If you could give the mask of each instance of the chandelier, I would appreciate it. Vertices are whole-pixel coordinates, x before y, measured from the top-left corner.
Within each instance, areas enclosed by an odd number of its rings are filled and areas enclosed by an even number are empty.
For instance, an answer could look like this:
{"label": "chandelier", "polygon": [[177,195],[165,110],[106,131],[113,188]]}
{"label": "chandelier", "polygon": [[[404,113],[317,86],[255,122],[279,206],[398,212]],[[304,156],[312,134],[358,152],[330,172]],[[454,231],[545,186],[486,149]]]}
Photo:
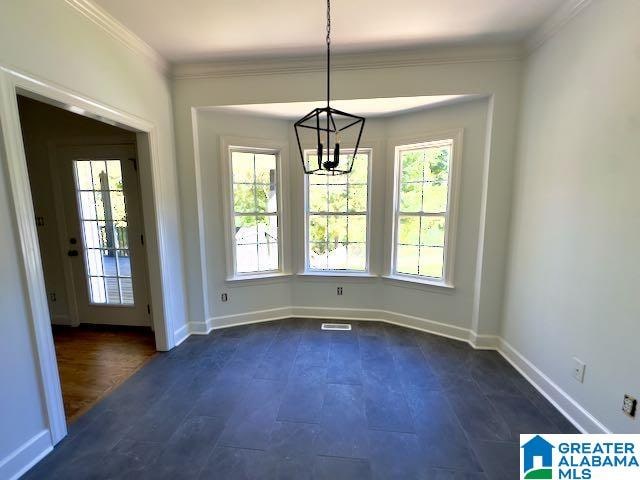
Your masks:
{"label": "chandelier", "polygon": [[[327,51],[327,83],[326,87],[327,99],[326,107],[316,108],[300,119],[294,124],[295,132],[303,167],[305,174],[337,175],[350,173],[353,167],[354,160],[357,154],[365,122],[363,117],[344,112],[331,107],[330,102],[331,77],[330,73],[331,61],[331,21],[330,0],[327,0],[327,33],[326,37]],[[315,149],[306,156],[302,145],[303,139],[316,144]]]}

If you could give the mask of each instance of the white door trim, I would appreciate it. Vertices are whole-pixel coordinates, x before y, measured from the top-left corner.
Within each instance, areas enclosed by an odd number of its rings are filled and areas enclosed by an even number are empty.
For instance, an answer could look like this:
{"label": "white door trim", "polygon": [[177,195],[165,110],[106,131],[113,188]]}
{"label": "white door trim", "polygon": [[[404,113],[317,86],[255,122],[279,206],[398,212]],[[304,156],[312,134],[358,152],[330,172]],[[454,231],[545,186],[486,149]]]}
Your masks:
{"label": "white door trim", "polygon": [[[152,188],[151,197],[153,204],[143,209],[146,217],[145,233],[149,240],[147,254],[158,261],[161,277],[159,282],[151,282],[150,291],[154,307],[153,314],[157,349],[170,350],[175,344],[171,314],[174,303],[169,272],[166,267],[172,254],[167,245],[166,233],[171,227],[168,219],[163,216],[163,175],[158,156],[158,136],[156,126],[151,122],[85,97],[58,85],[11,69],[0,65],[0,148],[0,158],[6,163],[14,217],[14,226],[18,234],[19,253],[23,266],[23,287],[28,296],[28,307],[36,350],[38,366],[51,440],[55,446],[67,433],[64,411],[41,260],[17,101],[18,92],[73,112],[138,132],[138,141],[145,139],[147,144],[137,147],[145,153],[138,160],[148,162]],[[150,218],[146,213],[149,209],[155,212],[155,218]],[[143,208],[146,199],[143,194]]]}

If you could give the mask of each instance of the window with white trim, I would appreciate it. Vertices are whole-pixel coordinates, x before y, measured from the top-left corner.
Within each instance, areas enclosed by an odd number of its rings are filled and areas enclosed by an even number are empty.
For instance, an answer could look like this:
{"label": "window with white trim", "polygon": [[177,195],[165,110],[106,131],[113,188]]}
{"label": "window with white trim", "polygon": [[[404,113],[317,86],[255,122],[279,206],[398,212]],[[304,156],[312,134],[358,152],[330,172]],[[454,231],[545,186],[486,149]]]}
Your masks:
{"label": "window with white trim", "polygon": [[453,184],[452,169],[454,142],[453,138],[417,144],[397,146],[395,150],[396,160],[396,190],[394,212],[394,243],[392,265],[392,275],[405,276],[436,283],[446,283],[450,282],[449,262],[449,251],[452,197],[451,193]]}
{"label": "window with white trim", "polygon": [[[371,151],[360,149],[354,160],[352,172],[344,175],[305,175],[305,186],[306,205],[305,212],[306,250],[306,272],[345,272],[362,273],[368,271],[368,247],[369,175]],[[310,162],[317,162],[315,151],[308,151],[304,153]],[[344,156],[350,155],[345,151]]]}
{"label": "window with white trim", "polygon": [[229,151],[230,157],[231,208],[232,212],[231,233],[231,241],[233,252],[233,269],[236,276],[261,274],[281,271],[280,227],[279,188],[279,151],[236,147],[231,147]]}

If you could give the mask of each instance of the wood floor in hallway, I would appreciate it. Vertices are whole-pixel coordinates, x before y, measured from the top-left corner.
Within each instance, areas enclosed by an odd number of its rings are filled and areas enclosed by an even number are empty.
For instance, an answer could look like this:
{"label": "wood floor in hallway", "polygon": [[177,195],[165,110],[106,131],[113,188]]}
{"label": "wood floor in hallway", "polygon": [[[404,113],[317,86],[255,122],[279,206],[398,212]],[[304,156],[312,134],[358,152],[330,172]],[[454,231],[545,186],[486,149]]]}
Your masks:
{"label": "wood floor in hallway", "polygon": [[79,327],[71,327],[53,326],[53,332],[66,416],[68,422],[72,422],[104,396],[131,376],[156,354],[154,335],[150,329],[142,328],[83,325]]}

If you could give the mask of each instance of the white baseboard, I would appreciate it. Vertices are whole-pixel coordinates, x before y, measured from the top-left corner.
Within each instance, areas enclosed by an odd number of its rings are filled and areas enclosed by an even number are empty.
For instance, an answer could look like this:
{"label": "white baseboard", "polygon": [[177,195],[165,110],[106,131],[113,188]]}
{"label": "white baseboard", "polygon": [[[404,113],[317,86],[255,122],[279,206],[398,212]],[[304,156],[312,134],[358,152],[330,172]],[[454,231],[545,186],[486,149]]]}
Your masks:
{"label": "white baseboard", "polygon": [[244,325],[248,324],[265,322],[293,317],[292,307],[279,307],[281,308],[276,308],[237,314],[215,317],[207,320],[207,325],[208,331],[225,328]]}
{"label": "white baseboard", "polygon": [[378,321],[401,326],[465,342],[479,350],[496,350],[518,371],[574,425],[583,433],[611,433],[606,427],[527,359],[499,336],[479,334],[469,329],[387,310],[291,306],[209,318],[206,322],[190,322],[185,338],[192,334],[208,334],[213,330],[255,323],[271,321],[293,317],[351,321]]}
{"label": "white baseboard", "polygon": [[482,350],[498,350],[500,343],[500,337],[495,335],[488,335],[478,334],[474,331],[470,331],[469,338],[469,342],[475,349]]}
{"label": "white baseboard", "polygon": [[501,337],[498,352],[518,371],[578,429],[583,433],[592,433],[607,434],[612,433],[608,428],[599,421],[567,393],[540,370],[529,360]]}
{"label": "white baseboard", "polygon": [[292,316],[303,318],[315,318],[332,320],[373,321],[378,321],[391,324],[398,325],[445,337],[468,342],[470,333],[469,329],[439,322],[434,321],[424,318],[385,310],[369,309],[336,308],[316,307],[292,307]]}
{"label": "white baseboard", "polygon": [[174,346],[178,346],[188,338],[193,332],[191,332],[191,324],[185,324],[174,332]]}
{"label": "white baseboard", "polygon": [[0,478],[4,479],[15,480],[19,478],[37,463],[53,449],[49,430],[43,430],[37,434],[0,461]]}
{"label": "white baseboard", "polygon": [[333,320],[358,321],[378,321],[402,326],[466,342],[470,342],[472,332],[469,329],[434,321],[419,317],[384,310],[370,309],[337,308],[317,307],[307,307],[291,306],[250,312],[209,318],[206,322],[189,322],[189,334],[196,334],[201,335],[210,333],[212,330],[295,317],[300,318],[315,318]]}

